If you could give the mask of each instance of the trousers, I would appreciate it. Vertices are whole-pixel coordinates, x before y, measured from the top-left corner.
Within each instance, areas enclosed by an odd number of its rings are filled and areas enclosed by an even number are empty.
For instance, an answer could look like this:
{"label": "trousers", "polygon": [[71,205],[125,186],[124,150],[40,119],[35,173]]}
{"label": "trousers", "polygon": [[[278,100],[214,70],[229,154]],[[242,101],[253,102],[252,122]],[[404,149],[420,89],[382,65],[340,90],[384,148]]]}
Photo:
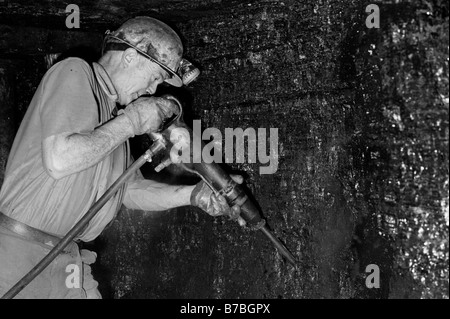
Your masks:
{"label": "trousers", "polygon": [[[96,261],[96,253],[84,249],[80,251],[78,246],[75,242],[71,242],[65,250],[61,253],[35,278],[19,293],[13,298],[22,299],[100,299],[101,295],[98,289],[98,282],[93,279],[90,265]],[[36,242],[25,239],[7,229],[0,226],[0,296],[2,296],[30,271],[50,251],[52,247]]]}

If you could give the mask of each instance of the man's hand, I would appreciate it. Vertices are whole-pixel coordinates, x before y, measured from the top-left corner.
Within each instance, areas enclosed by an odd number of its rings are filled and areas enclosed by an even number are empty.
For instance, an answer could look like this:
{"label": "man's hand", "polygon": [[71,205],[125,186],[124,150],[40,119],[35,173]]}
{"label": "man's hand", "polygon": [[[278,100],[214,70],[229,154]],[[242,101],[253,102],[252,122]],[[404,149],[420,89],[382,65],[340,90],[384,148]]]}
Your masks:
{"label": "man's hand", "polygon": [[[221,195],[215,195],[213,192],[205,182],[202,181],[197,184],[192,192],[191,197],[191,205],[198,207],[210,215],[215,217],[222,215],[228,215],[232,220],[237,220],[240,225],[243,226],[247,223],[245,221],[240,215],[240,208],[237,204],[230,208],[225,198]],[[231,177],[237,184],[242,184],[243,180],[242,176],[238,175],[231,175]]]}
{"label": "man's hand", "polygon": [[169,99],[154,97],[141,97],[136,100],[118,113],[121,114],[125,114],[131,123],[134,131],[134,135],[141,135],[145,133],[156,132],[161,126],[165,119],[172,117],[178,110],[177,104]]}

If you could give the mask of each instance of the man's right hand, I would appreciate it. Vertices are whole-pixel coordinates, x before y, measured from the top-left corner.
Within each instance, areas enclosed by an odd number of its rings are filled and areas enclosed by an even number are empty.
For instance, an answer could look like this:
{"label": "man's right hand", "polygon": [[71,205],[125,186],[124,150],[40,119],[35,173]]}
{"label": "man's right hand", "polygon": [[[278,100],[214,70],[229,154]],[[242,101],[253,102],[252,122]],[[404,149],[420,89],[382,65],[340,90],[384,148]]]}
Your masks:
{"label": "man's right hand", "polygon": [[177,105],[172,101],[168,99],[156,97],[141,97],[130,104],[124,109],[119,112],[119,114],[124,114],[130,121],[135,135],[141,135],[145,133],[157,132],[161,127],[163,122],[168,118],[172,117],[178,110]]}

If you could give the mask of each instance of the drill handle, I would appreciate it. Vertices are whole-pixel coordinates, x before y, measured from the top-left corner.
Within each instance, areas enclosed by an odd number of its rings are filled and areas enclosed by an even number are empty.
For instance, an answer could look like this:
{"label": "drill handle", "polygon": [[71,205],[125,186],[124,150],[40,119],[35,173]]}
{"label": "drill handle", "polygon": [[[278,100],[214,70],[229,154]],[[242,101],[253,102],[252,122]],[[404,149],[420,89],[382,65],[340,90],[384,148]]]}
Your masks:
{"label": "drill handle", "polygon": [[262,219],[258,209],[251,199],[247,195],[243,187],[235,182],[217,163],[194,163],[193,166],[194,170],[201,175],[206,180],[208,185],[225,198],[230,206],[238,205],[241,209],[241,217],[251,226],[255,226],[262,223]]}

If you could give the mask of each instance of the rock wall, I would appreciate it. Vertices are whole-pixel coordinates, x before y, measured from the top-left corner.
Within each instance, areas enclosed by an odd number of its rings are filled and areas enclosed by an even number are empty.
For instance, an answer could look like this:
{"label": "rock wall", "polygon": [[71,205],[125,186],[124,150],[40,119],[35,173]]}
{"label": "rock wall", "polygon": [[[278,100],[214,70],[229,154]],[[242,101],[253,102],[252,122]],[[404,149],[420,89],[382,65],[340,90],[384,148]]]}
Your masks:
{"label": "rock wall", "polygon": [[[380,29],[368,29],[365,24],[368,1],[323,0],[319,1],[230,1],[222,11],[220,6],[209,14],[183,14],[183,19],[172,23],[182,34],[187,56],[200,66],[203,74],[188,89],[168,90],[185,102],[187,124],[201,118],[203,128],[216,127],[224,134],[226,128],[272,128],[278,128],[278,167],[274,174],[260,175],[261,162],[230,163],[229,169],[244,174],[247,186],[275,235],[283,241],[299,261],[298,268],[291,267],[262,234],[243,228],[223,217],[213,218],[192,206],[154,213],[123,209],[109,228],[94,242],[83,245],[97,251],[100,256],[93,270],[104,298],[387,298],[448,297],[448,4],[441,1],[380,1],[381,20]],[[102,33],[98,24],[83,32],[52,28],[51,20],[46,20],[45,27],[0,25],[4,36],[0,40],[0,184],[13,137],[28,104],[47,66],[48,54],[60,53],[74,46],[83,48],[67,53],[91,57],[98,51]],[[191,180],[180,177],[177,168],[169,168],[159,174],[153,173],[151,163],[141,169],[147,177],[173,182]],[[365,266],[374,263],[380,267],[381,289],[367,289]],[[148,140],[135,138],[132,142],[135,158],[145,151]],[[32,35],[22,41],[13,34]]]}

